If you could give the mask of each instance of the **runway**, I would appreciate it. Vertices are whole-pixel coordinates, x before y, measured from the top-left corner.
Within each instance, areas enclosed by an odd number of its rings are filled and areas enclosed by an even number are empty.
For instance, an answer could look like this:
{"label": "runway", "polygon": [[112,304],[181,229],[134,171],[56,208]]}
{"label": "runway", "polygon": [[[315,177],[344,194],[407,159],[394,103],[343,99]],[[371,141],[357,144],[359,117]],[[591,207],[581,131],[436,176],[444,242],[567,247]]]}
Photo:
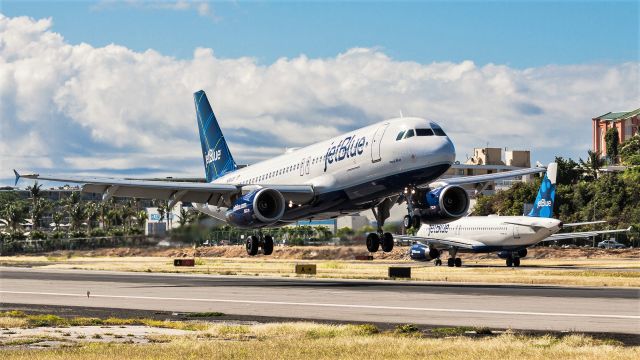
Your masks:
{"label": "runway", "polygon": [[483,326],[499,328],[564,331],[607,332],[640,334],[640,289],[553,287],[549,286],[471,285],[398,281],[326,280],[172,274],[129,273],[74,270],[51,270],[16,268],[1,268],[0,297],[2,303],[32,304],[186,312],[216,311],[231,315],[363,322],[408,323],[443,326]]}

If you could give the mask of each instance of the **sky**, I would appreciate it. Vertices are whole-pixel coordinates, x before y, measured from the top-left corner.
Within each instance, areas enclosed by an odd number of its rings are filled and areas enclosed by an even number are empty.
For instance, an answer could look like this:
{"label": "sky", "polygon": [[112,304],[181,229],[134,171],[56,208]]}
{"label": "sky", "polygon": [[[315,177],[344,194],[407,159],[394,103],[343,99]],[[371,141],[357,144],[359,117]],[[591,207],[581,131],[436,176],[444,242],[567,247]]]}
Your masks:
{"label": "sky", "polygon": [[13,184],[12,168],[52,173],[141,176],[202,176],[203,170],[191,93],[201,89],[207,91],[237,163],[251,163],[281,153],[285,147],[305,145],[403,113],[435,120],[450,134],[461,162],[479,146],[532,150],[532,161],[549,162],[556,156],[584,158],[591,145],[591,118],[607,112],[640,108],[640,2],[517,1],[413,2],[330,2],[76,1],[69,2],[1,1],[0,11],[0,184]]}

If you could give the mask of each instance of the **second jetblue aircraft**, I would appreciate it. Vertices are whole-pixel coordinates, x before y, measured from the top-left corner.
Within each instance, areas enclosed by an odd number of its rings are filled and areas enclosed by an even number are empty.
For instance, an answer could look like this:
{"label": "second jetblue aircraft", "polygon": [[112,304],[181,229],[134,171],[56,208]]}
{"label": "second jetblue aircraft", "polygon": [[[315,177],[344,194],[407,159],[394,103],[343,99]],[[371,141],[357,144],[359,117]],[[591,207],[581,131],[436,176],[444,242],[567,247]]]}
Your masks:
{"label": "second jetblue aircraft", "polygon": [[[170,200],[170,207],[180,201],[193,203],[195,209],[238,227],[259,229],[265,227],[280,226],[304,219],[326,219],[371,209],[377,218],[378,231],[367,236],[368,251],[391,251],[394,243],[392,233],[383,233],[382,228],[392,206],[403,202],[407,203],[406,225],[418,228],[421,223],[445,223],[467,215],[470,197],[460,184],[489,182],[498,179],[543,172],[545,168],[533,168],[486,175],[447,179],[432,183],[446,172],[455,160],[455,149],[450,139],[438,124],[421,118],[405,117],[382,121],[312,145],[239,169],[234,160],[204,91],[198,91],[194,95],[206,179],[206,183],[180,182],[30,174],[22,176],[16,172],[16,180],[20,177],[65,182],[82,183],[84,192],[102,193],[105,200],[113,196],[161,199]],[[261,247],[266,256],[273,252],[273,238],[257,232],[246,241],[247,253],[255,256]]]}
{"label": "second jetblue aircraft", "polygon": [[409,254],[412,259],[422,261],[434,260],[436,266],[441,265],[440,255],[443,250],[448,250],[449,256],[447,265],[451,267],[460,267],[462,263],[461,259],[455,256],[460,252],[487,253],[496,252],[500,258],[505,259],[507,266],[520,266],[520,259],[527,255],[527,248],[542,241],[553,241],[572,238],[587,238],[601,234],[627,231],[631,229],[625,229],[581,232],[557,233],[561,228],[605,222],[597,221],[564,224],[559,220],[552,218],[555,198],[557,163],[550,163],[542,181],[532,209],[527,216],[474,216],[464,217],[446,224],[431,225],[425,224],[417,231],[416,236],[398,235],[396,239],[418,241],[410,249]]}

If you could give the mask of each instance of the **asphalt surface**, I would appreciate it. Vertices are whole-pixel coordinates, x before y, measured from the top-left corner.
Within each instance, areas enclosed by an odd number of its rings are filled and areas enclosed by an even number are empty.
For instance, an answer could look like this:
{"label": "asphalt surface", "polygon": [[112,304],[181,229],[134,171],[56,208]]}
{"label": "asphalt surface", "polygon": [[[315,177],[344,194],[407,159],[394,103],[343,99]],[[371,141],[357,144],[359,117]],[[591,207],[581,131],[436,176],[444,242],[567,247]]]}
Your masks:
{"label": "asphalt surface", "polygon": [[133,309],[178,312],[203,312],[216,311],[245,318],[271,317],[289,319],[326,320],[386,323],[411,323],[434,326],[479,326],[535,330],[599,332],[640,334],[640,289],[559,287],[551,286],[525,286],[482,284],[469,285],[398,281],[326,280],[174,274],[159,274],[13,268],[0,268],[0,303],[33,304],[98,308]]}

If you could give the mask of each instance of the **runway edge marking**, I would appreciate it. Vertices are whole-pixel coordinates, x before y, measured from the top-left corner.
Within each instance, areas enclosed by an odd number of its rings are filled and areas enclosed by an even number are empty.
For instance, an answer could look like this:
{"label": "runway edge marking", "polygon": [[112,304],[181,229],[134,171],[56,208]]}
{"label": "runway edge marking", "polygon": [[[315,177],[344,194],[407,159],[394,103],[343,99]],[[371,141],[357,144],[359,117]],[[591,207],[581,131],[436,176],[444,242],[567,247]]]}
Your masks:
{"label": "runway edge marking", "polygon": [[[273,301],[247,300],[219,299],[185,298],[167,297],[132,296],[124,295],[109,295],[91,294],[91,298],[130,299],[151,300],[186,301],[249,304],[280,305],[318,307],[356,308],[367,309],[397,310],[416,311],[427,311],[440,312],[463,313],[491,314],[514,315],[543,316],[580,317],[623,319],[635,319],[640,320],[640,316],[630,315],[583,314],[569,313],[555,313],[514,311],[488,310],[460,309],[430,308],[392,306],[344,304],[287,302]],[[22,295],[42,295],[55,296],[78,297],[86,298],[86,294],[38,292],[4,291],[0,289],[0,293]]]}

